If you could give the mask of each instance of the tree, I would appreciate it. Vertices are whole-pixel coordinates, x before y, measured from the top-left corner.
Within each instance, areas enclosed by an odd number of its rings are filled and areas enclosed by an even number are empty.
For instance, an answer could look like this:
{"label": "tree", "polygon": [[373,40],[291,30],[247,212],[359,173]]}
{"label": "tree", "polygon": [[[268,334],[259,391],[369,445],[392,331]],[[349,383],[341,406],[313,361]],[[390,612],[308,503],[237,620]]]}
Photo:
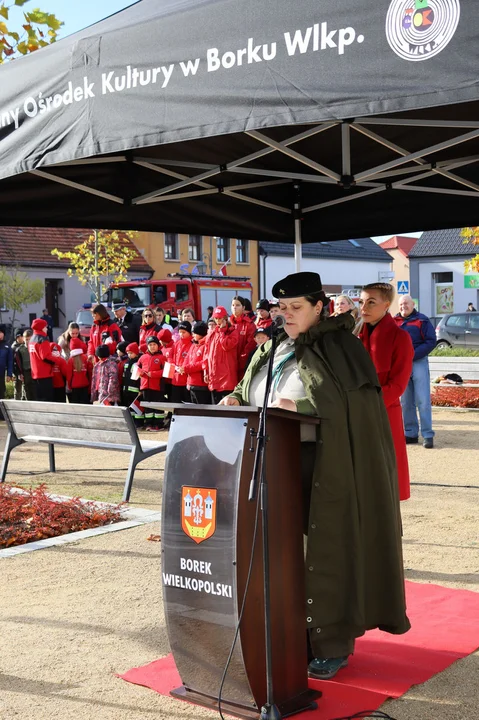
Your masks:
{"label": "tree", "polygon": [[[20,18],[21,28],[17,24],[18,18],[12,18],[10,14],[15,15],[15,10],[22,7],[31,0],[14,0],[8,3],[4,0],[0,0],[0,65],[7,60],[14,59],[17,54],[26,55],[56,41],[58,32],[63,24],[55,15],[47,13],[35,8],[29,12],[20,11],[24,19]],[[12,29],[7,24],[13,19],[14,25],[19,31]]]}
{"label": "tree", "polygon": [[[464,239],[465,245],[470,243],[474,245],[479,246],[479,227],[474,227],[462,228],[461,235]],[[479,273],[479,253],[476,256],[464,262],[464,265],[466,273]]]}
{"label": "tree", "polygon": [[17,313],[21,313],[26,306],[36,303],[43,299],[44,295],[44,284],[42,280],[33,280],[17,266],[9,267],[0,266],[0,321],[2,318],[2,313],[8,311],[13,313],[8,317],[13,327]]}
{"label": "tree", "polygon": [[75,275],[82,285],[88,285],[94,294],[96,302],[100,302],[101,297],[111,282],[121,282],[127,280],[127,273],[132,260],[138,256],[138,252],[132,248],[130,244],[138,234],[131,231],[126,232],[116,231],[111,232],[94,230],[88,239],[76,246],[73,251],[65,252],[54,249],[50,252],[60,259],[68,259],[71,266],[68,271],[69,276]]}

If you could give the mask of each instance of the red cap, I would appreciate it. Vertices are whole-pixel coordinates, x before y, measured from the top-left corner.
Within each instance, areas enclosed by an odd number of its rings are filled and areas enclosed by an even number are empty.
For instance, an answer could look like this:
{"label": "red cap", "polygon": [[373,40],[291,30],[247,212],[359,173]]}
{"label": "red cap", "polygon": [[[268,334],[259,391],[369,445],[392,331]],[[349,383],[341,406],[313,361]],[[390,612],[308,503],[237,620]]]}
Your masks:
{"label": "red cap", "polygon": [[127,345],[126,350],[127,353],[131,352],[135,355],[139,355],[139,352],[140,354],[138,343],[134,342]]}
{"label": "red cap", "polygon": [[76,337],[77,338],[71,338],[70,343],[70,351],[77,350],[81,350],[83,353],[86,349],[85,343],[80,339],[81,338]]}
{"label": "red cap", "polygon": [[172,334],[170,330],[166,328],[164,328],[159,332],[158,337],[159,340],[164,342],[167,343],[171,342],[172,338]]}
{"label": "red cap", "polygon": [[46,328],[48,324],[47,321],[41,318],[37,318],[32,322],[31,327],[34,332],[45,332],[45,328]]}
{"label": "red cap", "polygon": [[212,314],[213,319],[228,318],[228,315],[229,317],[227,310],[222,306],[217,306],[214,310]]}

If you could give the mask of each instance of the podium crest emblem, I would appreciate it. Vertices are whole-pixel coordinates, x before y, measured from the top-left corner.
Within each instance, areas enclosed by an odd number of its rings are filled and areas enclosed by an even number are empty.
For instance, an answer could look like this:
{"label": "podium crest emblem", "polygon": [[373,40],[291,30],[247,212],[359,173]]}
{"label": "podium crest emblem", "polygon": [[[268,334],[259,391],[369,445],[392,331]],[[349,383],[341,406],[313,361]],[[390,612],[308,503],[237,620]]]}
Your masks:
{"label": "podium crest emblem", "polygon": [[192,488],[188,486],[182,486],[181,515],[182,528],[186,535],[192,539],[195,543],[200,543],[208,539],[215,533],[216,525],[217,490],[210,488]]}

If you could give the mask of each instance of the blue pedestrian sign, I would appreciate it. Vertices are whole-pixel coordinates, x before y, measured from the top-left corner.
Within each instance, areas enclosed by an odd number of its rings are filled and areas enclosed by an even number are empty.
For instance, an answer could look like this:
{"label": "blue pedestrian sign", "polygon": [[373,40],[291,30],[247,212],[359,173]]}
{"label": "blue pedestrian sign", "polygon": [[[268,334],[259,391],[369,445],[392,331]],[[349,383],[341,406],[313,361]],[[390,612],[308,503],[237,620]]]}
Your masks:
{"label": "blue pedestrian sign", "polygon": [[397,286],[397,293],[406,295],[409,294],[409,281],[398,281]]}

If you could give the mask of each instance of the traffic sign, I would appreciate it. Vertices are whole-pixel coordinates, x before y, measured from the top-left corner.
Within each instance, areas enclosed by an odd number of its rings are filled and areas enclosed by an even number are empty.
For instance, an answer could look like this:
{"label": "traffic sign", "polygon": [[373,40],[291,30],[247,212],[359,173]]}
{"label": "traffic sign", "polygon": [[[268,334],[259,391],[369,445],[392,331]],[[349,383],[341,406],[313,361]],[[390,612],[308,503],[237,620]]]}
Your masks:
{"label": "traffic sign", "polygon": [[409,294],[409,281],[398,281],[397,286],[397,293],[406,295]]}

